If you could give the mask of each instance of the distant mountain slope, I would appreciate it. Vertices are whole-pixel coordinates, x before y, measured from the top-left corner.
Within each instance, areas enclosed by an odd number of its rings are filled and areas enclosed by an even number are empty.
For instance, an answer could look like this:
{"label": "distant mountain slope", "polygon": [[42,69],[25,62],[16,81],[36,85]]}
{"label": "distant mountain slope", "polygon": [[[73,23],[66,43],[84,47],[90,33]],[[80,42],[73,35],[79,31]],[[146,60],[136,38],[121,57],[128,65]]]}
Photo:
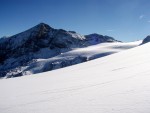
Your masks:
{"label": "distant mountain slope", "polygon": [[148,36],[143,40],[142,44],[144,44],[150,42],[150,35]]}
{"label": "distant mountain slope", "polygon": [[149,50],[150,46],[150,42],[137,47],[121,52],[101,58],[87,62],[65,68],[60,69],[49,72],[42,73],[31,76],[27,76],[16,78],[4,79],[0,80],[0,112],[3,113],[59,113],[150,113],[150,58],[150,52]]}
{"label": "distant mountain slope", "polygon": [[85,35],[87,41],[88,39],[89,45],[94,45],[99,43],[110,42],[118,42],[118,40],[116,40],[112,37],[100,35],[95,33],[87,35]]}
{"label": "distant mountain slope", "polygon": [[[89,55],[83,55],[85,51],[82,52],[77,55],[71,54],[72,52],[68,52],[76,49],[81,48],[85,48],[90,46],[106,42],[109,43],[116,43],[116,47],[120,41],[118,41],[111,37],[97,34],[93,34],[87,35],[84,36],[79,34],[74,31],[68,31],[61,29],[55,29],[44,23],[40,23],[34,27],[21,33],[15,35],[10,37],[0,39],[0,57],[1,55],[0,62],[0,77],[15,77],[24,75],[31,74],[48,71],[76,64],[100,57],[108,55],[117,52],[118,50],[111,52],[113,51],[108,51],[106,52],[102,50],[101,49],[93,54],[89,57]],[[128,48],[136,47],[134,45]],[[88,54],[94,53],[91,51]],[[85,50],[87,49],[82,49]]]}

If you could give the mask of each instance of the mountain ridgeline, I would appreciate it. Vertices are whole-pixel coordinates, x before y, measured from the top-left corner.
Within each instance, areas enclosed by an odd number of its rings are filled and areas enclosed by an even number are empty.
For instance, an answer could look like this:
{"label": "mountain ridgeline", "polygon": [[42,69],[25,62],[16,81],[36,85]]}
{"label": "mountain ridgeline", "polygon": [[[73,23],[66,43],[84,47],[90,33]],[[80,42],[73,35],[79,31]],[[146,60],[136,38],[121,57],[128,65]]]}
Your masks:
{"label": "mountain ridgeline", "polygon": [[[52,70],[76,64],[87,61],[87,57],[82,57],[79,55],[75,57],[72,56],[70,59],[67,59],[62,61],[54,60],[54,57],[66,52],[70,51],[76,48],[82,48],[101,43],[108,42],[121,42],[119,41],[114,39],[114,38],[97,34],[96,33],[88,35],[81,35],[77,33],[74,31],[68,31],[61,29],[55,29],[44,23],[41,23],[30,29],[10,37],[5,37],[0,39],[0,77],[4,77],[8,78],[10,77],[14,77],[31,74],[43,72]],[[38,62],[39,60],[40,59],[49,59],[48,61],[42,62],[42,64]],[[53,59],[53,61],[50,60]]]}

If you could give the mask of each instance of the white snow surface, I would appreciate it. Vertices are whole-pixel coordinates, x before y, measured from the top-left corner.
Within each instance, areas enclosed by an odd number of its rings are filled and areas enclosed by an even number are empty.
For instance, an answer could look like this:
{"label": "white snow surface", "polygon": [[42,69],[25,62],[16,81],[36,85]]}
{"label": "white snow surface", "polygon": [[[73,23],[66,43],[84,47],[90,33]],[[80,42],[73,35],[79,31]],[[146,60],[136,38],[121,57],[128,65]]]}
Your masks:
{"label": "white snow surface", "polygon": [[104,57],[83,63],[68,67],[48,72],[37,74],[30,76],[25,76],[16,78],[4,79],[0,79],[0,113],[150,113],[150,58],[150,53],[149,49],[150,47],[150,43],[148,43],[125,51],[124,51]]}

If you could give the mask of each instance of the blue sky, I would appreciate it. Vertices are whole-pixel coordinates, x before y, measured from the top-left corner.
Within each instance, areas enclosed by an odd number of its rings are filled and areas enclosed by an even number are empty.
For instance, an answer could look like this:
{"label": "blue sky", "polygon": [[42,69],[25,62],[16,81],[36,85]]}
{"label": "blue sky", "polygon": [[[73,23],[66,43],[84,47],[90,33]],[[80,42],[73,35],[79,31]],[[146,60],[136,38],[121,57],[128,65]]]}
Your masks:
{"label": "blue sky", "polygon": [[122,41],[132,41],[142,39],[146,37],[146,36],[150,34],[150,10],[149,12],[150,4],[150,0],[0,0],[0,37],[4,36],[8,36],[16,34],[36,25],[41,22],[48,23],[51,27],[58,28],[62,28],[68,30],[73,30],[79,33],[85,35],[83,34],[98,33],[104,35],[108,35]]}

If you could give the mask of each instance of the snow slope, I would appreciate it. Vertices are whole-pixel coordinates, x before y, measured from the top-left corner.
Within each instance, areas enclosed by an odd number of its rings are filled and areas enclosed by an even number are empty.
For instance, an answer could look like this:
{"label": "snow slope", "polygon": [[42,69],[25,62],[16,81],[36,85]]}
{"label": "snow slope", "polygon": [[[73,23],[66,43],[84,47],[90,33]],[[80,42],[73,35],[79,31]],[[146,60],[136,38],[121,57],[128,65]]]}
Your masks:
{"label": "snow slope", "polygon": [[102,58],[79,64],[65,68],[60,69],[31,76],[25,76],[17,78],[3,79],[0,80],[0,113],[150,113],[150,58],[150,53],[149,49],[150,47],[150,43],[148,43],[143,45],[121,52],[107,56]]}

